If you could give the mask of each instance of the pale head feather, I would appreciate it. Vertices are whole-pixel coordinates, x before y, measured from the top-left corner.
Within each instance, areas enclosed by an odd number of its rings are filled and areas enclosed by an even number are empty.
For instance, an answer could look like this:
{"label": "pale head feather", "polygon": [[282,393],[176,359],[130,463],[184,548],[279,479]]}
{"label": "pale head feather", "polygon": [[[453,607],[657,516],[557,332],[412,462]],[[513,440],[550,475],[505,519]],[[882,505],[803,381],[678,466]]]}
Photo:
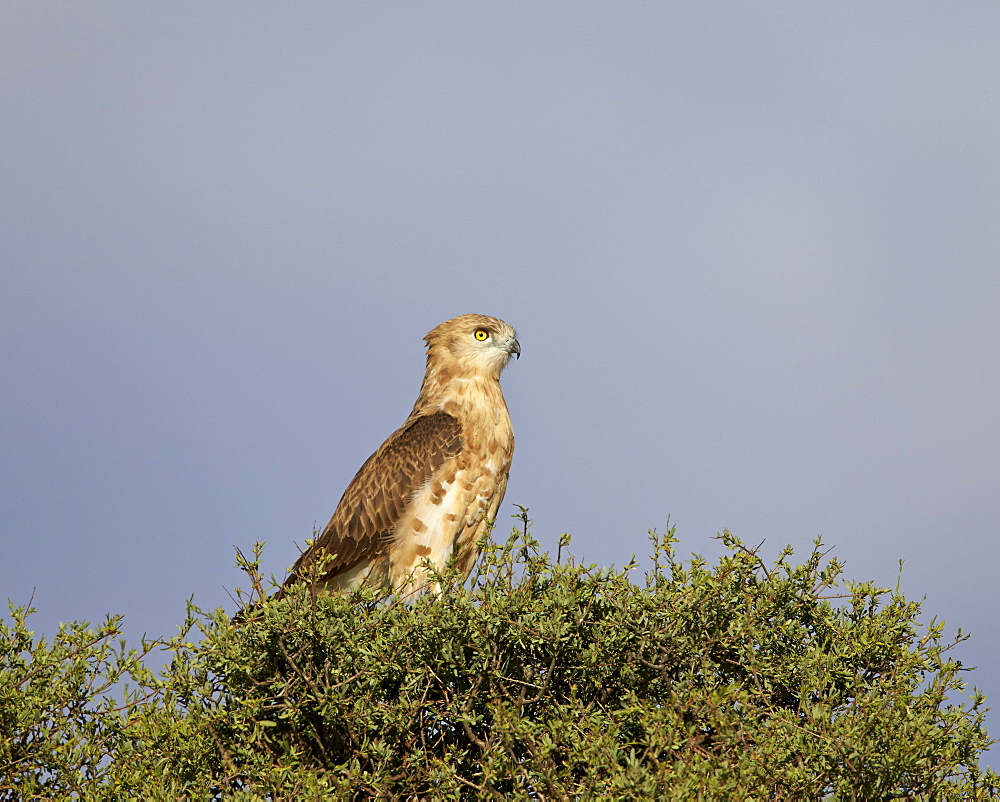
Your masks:
{"label": "pale head feather", "polygon": [[498,318],[476,314],[466,314],[440,324],[425,335],[428,350],[427,359],[427,372],[438,371],[450,374],[450,378],[486,378],[498,380],[512,354],[520,356],[520,348],[514,328]]}

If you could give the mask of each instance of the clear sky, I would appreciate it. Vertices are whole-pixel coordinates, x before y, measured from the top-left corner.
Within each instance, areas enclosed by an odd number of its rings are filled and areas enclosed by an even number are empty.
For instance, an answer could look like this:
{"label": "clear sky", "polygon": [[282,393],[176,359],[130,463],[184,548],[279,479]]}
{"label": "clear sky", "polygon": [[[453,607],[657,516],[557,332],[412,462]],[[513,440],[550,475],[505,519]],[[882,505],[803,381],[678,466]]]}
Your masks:
{"label": "clear sky", "polygon": [[0,596],[37,605],[36,628],[51,635],[58,621],[124,613],[129,635],[173,635],[189,596],[207,608],[230,603],[225,589],[244,583],[232,550],[266,540],[265,568],[280,575],[315,525],[324,525],[357,467],[409,413],[423,372],[422,334],[443,320],[468,311],[500,316],[517,327],[523,353],[503,377],[518,442],[503,517],[526,505],[545,547],[571,532],[575,552],[596,563],[620,565],[648,551],[647,529],[677,525],[681,552],[718,556],[717,531],[728,528],[772,557],[788,543],[804,557],[817,534],[847,563],[846,577],[894,586],[903,559],[902,589],[932,616],[973,633],[957,653],[994,704],[1000,703],[1000,545],[1000,4],[983,2],[789,3],[49,3],[0,3]]}

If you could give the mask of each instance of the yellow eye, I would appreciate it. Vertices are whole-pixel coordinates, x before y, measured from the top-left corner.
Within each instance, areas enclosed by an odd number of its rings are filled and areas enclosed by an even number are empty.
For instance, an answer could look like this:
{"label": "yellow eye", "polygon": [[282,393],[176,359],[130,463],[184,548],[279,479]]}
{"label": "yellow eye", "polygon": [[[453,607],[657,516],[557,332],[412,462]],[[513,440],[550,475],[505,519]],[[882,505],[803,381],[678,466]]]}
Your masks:
{"label": "yellow eye", "polygon": [[474,332],[474,337],[480,341],[484,341],[488,339],[489,335],[488,331],[484,329],[480,328]]}

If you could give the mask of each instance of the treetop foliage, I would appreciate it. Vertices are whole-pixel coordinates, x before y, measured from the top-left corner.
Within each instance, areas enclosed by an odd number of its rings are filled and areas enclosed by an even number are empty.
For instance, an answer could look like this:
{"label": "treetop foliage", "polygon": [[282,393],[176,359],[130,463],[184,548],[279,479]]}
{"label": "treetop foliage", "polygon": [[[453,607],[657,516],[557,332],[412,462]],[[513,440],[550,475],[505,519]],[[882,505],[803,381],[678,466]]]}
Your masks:
{"label": "treetop foliage", "polygon": [[[222,609],[206,613],[190,602],[180,636],[127,648],[117,616],[94,628],[85,622],[65,625],[51,641],[34,637],[27,624],[31,606],[11,607],[11,625],[0,625],[0,800],[43,795],[252,798],[381,797],[591,796],[788,798],[995,797],[1000,778],[977,762],[991,742],[984,728],[984,698],[976,691],[965,704],[952,701],[965,689],[963,666],[948,653],[963,637],[945,641],[942,623],[918,624],[919,604],[868,583],[839,583],[842,566],[816,547],[801,565],[787,548],[770,564],[728,532],[720,536],[728,551],[716,564],[677,558],[673,531],[654,539],[650,568],[597,569],[564,555],[565,535],[553,560],[530,536],[524,510],[522,527],[504,543],[487,542],[478,568],[465,587],[446,571],[441,595],[407,600],[366,588],[352,594],[318,595],[304,582],[275,602],[259,570],[260,552],[239,562],[251,580],[250,605],[236,624]],[[154,670],[165,653],[170,664]]]}

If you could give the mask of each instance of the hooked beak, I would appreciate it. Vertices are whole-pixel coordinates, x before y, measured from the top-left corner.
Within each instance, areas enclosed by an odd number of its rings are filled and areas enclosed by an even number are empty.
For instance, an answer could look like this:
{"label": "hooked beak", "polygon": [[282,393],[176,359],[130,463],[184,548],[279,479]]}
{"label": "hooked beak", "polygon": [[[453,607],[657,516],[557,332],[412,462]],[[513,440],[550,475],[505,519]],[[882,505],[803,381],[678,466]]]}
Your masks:
{"label": "hooked beak", "polygon": [[509,353],[514,354],[518,360],[521,352],[519,343],[516,338],[512,338],[507,344],[506,349]]}

